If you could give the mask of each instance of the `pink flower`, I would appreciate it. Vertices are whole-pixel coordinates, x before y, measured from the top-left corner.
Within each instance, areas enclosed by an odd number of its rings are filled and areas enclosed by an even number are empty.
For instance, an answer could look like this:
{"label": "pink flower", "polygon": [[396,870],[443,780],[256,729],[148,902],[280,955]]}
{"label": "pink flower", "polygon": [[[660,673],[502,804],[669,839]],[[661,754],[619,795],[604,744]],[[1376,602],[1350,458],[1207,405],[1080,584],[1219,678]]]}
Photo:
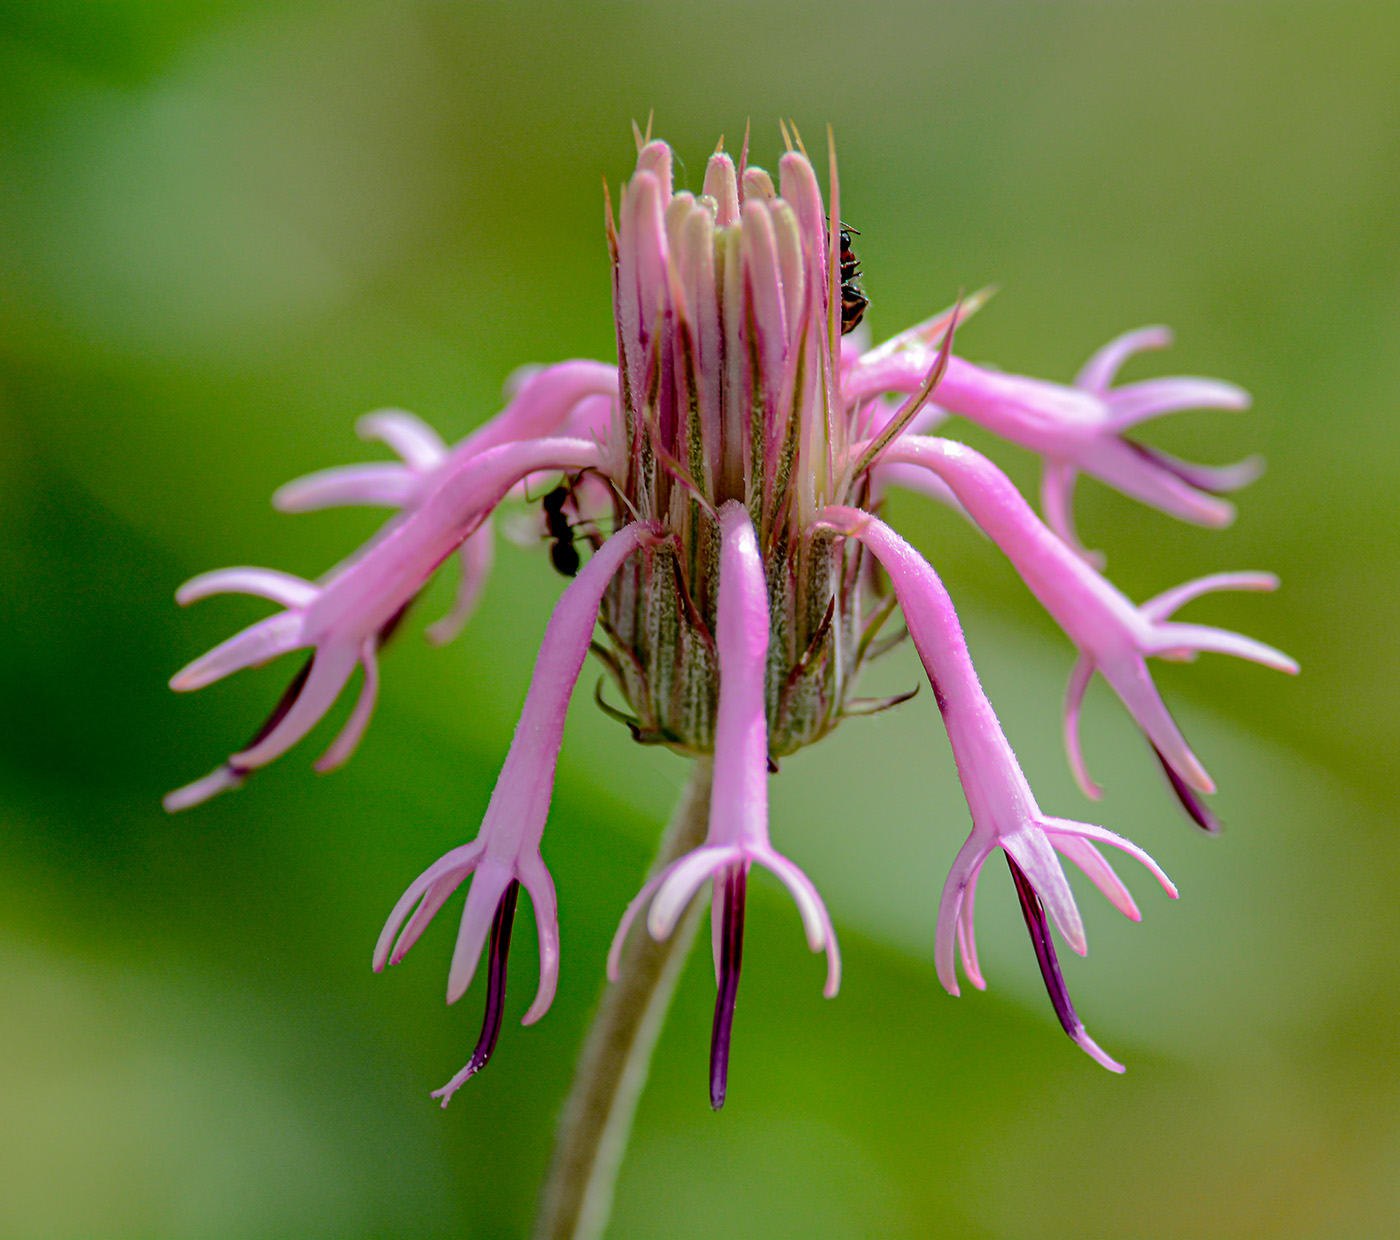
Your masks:
{"label": "pink flower", "polygon": [[500,1027],[510,929],[518,887],[523,885],[532,899],[539,934],[540,980],[535,999],[523,1020],[530,1025],[549,1009],[557,983],[559,946],[554,885],[538,851],[547,817],[568,702],[589,649],[602,593],[622,562],[657,532],[647,523],[632,523],[613,535],[562,595],[547,628],[521,718],[476,841],[447,853],[410,885],[391,913],[374,952],[375,971],[400,961],[453,892],[470,874],[474,876],[463,913],[447,985],[447,1003],[453,1003],[468,989],[489,932],[491,940],[491,965],[486,1019],[478,1049],[465,1069],[434,1095],[446,1104],[454,1092],[488,1060]]}
{"label": "pink flower", "polygon": [[171,686],[180,692],[200,688],[238,670],[262,664],[291,650],[310,649],[315,653],[255,739],[208,776],[166,796],[166,809],[184,809],[243,781],[248,773],[280,756],[305,736],[335,701],[358,663],[366,672],[361,697],[347,726],[316,766],[325,771],[341,764],[353,753],[371,717],[378,690],[377,649],[437,567],[473,533],[515,482],[543,468],[588,468],[599,459],[596,445],[579,439],[537,439],[503,444],[478,455],[444,459],[431,490],[378,537],[318,585],[272,570],[245,568],[221,570],[192,579],[176,595],[182,605],[216,593],[251,593],[283,604],[285,610],[237,634],[172,677]]}
{"label": "pink flower", "polygon": [[[1189,466],[1125,437],[1140,422],[1185,407],[1244,408],[1245,394],[1213,379],[1166,379],[1109,387],[1130,352],[1167,343],[1161,328],[1130,334],[1098,353],[1070,388],[981,369],[951,354],[960,306],[868,350],[843,333],[840,210],[833,155],[828,202],[801,144],[790,142],[773,176],[718,149],[708,162],[700,195],[674,190],[670,148],[639,136],[636,170],[607,218],[619,352],[616,365],[574,360],[520,375],[502,412],[452,448],[411,414],[386,410],[361,421],[361,435],[387,443],[400,460],[324,470],[281,488],[275,502],[286,512],[357,503],[394,510],[381,533],[316,584],[266,569],[226,569],[190,581],[179,601],[230,591],[260,594],[283,608],[179,672],[172,686],[187,690],[296,649],[311,656],[257,737],[208,776],[166,798],[178,810],[232,786],[303,739],[361,667],[365,681],[350,720],[317,766],[323,770],[347,760],[367,728],[379,687],[378,652],[407,608],[446,559],[457,558],[463,577],[454,609],[428,635],[446,641],[464,625],[491,571],[491,516],[502,502],[546,495],[552,536],[592,551],[550,618],[519,724],[479,831],[411,882],[391,914],[373,956],[376,970],[401,960],[456,890],[470,878],[446,993],[455,1002],[488,956],[484,1026],[470,1061],[436,1096],[445,1101],[491,1057],[503,1019],[509,945],[520,888],[530,896],[540,943],[540,982],[524,1023],[539,1019],[552,1002],[560,960],[554,886],[541,854],[566,708],[588,650],[595,651],[624,706],[603,705],[639,741],[714,760],[706,841],[647,880],[624,914],[608,961],[613,976],[633,923],[663,939],[709,882],[717,985],[710,1069],[711,1105],[723,1104],[741,958],[748,872],[755,863],[774,874],[796,902],[810,948],[827,954],[826,994],[835,995],[841,970],[834,929],[813,883],[769,842],[766,782],[783,757],[822,738],[847,717],[898,704],[857,698],[860,672],[886,646],[875,635],[898,605],[937,696],[973,822],[943,889],[934,951],[940,980],[957,994],[956,957],[980,988],[972,913],[979,872],[994,848],[1004,851],[1054,1009],[1068,1034],[1104,1066],[1121,1070],[1088,1036],[1066,993],[1049,926],[1082,954],[1084,927],[1059,861],[1067,857],[1131,920],[1139,911],[1098,845],[1124,850],[1177,893],[1145,851],[1107,829],[1041,811],[973,671],[951,600],[933,568],[874,513],[887,486],[910,486],[952,507],[985,531],[1079,651],[1065,707],[1070,764],[1091,796],[1075,723],[1085,685],[1095,671],[1106,677],[1158,753],[1176,796],[1202,827],[1213,823],[1200,797],[1214,787],[1172,720],[1147,671],[1146,657],[1188,658],[1209,649],[1296,671],[1289,658],[1243,636],[1170,619],[1177,607],[1213,589],[1272,589],[1267,574],[1225,574],[1180,587],[1137,607],[1104,578],[1075,540],[1069,504],[1080,471],[1183,519],[1221,525],[1233,511],[1215,493],[1242,485],[1256,468]],[[1043,457],[1043,522],[991,460],[929,432],[956,413]],[[578,565],[556,545],[555,564],[570,575]]]}
{"label": "pink flower", "polygon": [[1069,945],[1082,956],[1087,949],[1081,917],[1055,854],[1056,850],[1076,864],[1120,911],[1133,920],[1141,918],[1133,899],[1095,845],[1096,841],[1122,849],[1145,865],[1173,898],[1177,889],[1146,853],[1129,841],[1101,827],[1048,816],[1040,810],[973,669],[952,602],[934,570],[889,525],[860,510],[833,506],[822,514],[829,526],[868,545],[889,575],[912,638],[937,697],[973,821],[973,831],[959,853],[942,891],[934,952],[940,980],[952,995],[959,994],[954,961],[955,937],[969,978],[979,989],[985,986],[977,963],[972,915],[977,877],[994,847],[1001,847],[1007,856],[1047,987],[1062,1024],[1069,1036],[1106,1068],[1122,1071],[1088,1036],[1069,1001],[1045,924],[1044,907]]}
{"label": "pink flower", "polygon": [[[1235,508],[1219,496],[1243,487],[1259,475],[1262,465],[1256,458],[1221,468],[1190,464],[1126,436],[1126,431],[1163,414],[1194,408],[1248,409],[1249,395],[1234,385],[1215,380],[1187,377],[1150,380],[1111,389],[1110,385],[1124,361],[1138,351],[1168,347],[1172,334],[1164,327],[1149,327],[1125,334],[1102,348],[1084,366],[1072,387],[986,370],[954,357],[938,390],[937,405],[1042,456],[1042,503],[1048,523],[1061,539],[1093,561],[1077,541],[1071,508],[1074,484],[1079,472],[1090,474],[1119,491],[1181,519],[1218,527],[1231,522]],[[847,390],[855,399],[889,391],[916,391],[929,364],[931,347],[917,328],[855,362],[847,374]]]}
{"label": "pink flower", "polygon": [[608,975],[616,981],[622,944],[636,915],[649,903],[648,931],[659,940],[668,936],[702,884],[712,879],[715,961],[718,988],[711,1056],[711,1106],[721,1108],[726,1094],[729,1044],[741,962],[746,882],[750,866],[756,862],[772,872],[788,889],[800,911],[810,948],[828,954],[826,997],[834,997],[840,986],[840,958],[833,927],[819,894],[804,873],[770,847],[767,815],[768,746],[765,677],[769,641],[768,600],[764,567],[751,521],[742,505],[731,499],[721,511],[721,548],[717,632],[720,690],[714,745],[715,773],[708,832],[704,846],[671,864],[647,882],[626,910],[609,955]]}
{"label": "pink flower", "polygon": [[1235,655],[1294,674],[1299,669],[1291,658],[1253,639],[1206,626],[1165,623],[1168,617],[1187,601],[1216,589],[1272,590],[1278,582],[1271,575],[1256,573],[1223,574],[1175,588],[1138,608],[1040,522],[1004,474],[978,452],[952,441],[906,434],[886,450],[885,461],[921,467],[938,477],[972,518],[1010,559],[1027,585],[1081,651],[1073,672],[1065,710],[1067,747],[1075,775],[1086,794],[1097,800],[1101,790],[1089,779],[1079,748],[1077,722],[1079,705],[1092,674],[1098,670],[1118,694],[1148,738],[1179,796],[1195,819],[1205,812],[1198,799],[1188,800],[1188,789],[1211,793],[1215,786],[1185,741],[1158,694],[1144,663],[1148,655],[1175,659],[1194,658],[1197,651],[1208,650]]}

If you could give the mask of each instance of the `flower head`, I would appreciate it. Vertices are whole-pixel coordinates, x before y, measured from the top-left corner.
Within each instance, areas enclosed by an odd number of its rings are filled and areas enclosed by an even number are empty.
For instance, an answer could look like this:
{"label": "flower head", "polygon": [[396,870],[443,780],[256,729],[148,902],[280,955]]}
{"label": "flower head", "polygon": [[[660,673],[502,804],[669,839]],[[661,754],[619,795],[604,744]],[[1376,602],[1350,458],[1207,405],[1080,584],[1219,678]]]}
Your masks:
{"label": "flower head", "polygon": [[[235,785],[305,737],[361,666],[365,684],[349,722],[317,768],[344,762],[366,730],[378,690],[378,650],[441,563],[457,557],[463,577],[454,609],[428,633],[443,642],[464,625],[490,573],[494,509],[544,490],[557,567],[572,577],[548,624],[518,727],[476,839],[447,853],[406,888],[373,953],[376,970],[401,960],[458,887],[469,881],[446,993],[455,1002],[488,955],[486,1014],[471,1060],[437,1095],[445,1101],[490,1058],[501,1026],[510,940],[520,888],[530,896],[540,942],[540,977],[527,1025],[550,1007],[560,963],[555,888],[540,854],[567,705],[589,649],[596,653],[624,706],[603,705],[639,741],[714,760],[706,840],[650,877],[624,914],[608,964],[613,975],[633,923],[664,939],[705,884],[710,883],[717,986],[710,1078],[711,1104],[723,1103],[741,958],[748,872],[756,864],[774,874],[796,902],[810,948],[827,954],[826,994],[836,994],[841,969],[834,931],[816,887],[769,842],[766,782],[783,758],[873,706],[854,696],[862,669],[884,646],[874,636],[898,605],[938,700],[973,823],[942,891],[935,948],[939,979],[957,994],[956,955],[980,988],[972,914],[978,875],[994,848],[1004,851],[1053,1005],[1067,1033],[1104,1066],[1119,1068],[1086,1034],[1065,990],[1049,926],[1082,954],[1084,928],[1058,858],[1069,858],[1130,919],[1139,911],[1098,846],[1106,843],[1142,862],[1174,897],[1175,888],[1145,852],[1107,829],[1041,811],[974,672],[952,603],[936,572],[876,512],[888,486],[909,486],[945,502],[984,530],[1079,650],[1065,711],[1070,763],[1091,795],[1075,724],[1085,684],[1096,670],[1113,686],[1156,750],[1174,790],[1197,823],[1211,824],[1200,795],[1213,787],[1164,707],[1144,662],[1214,649],[1294,671],[1287,657],[1245,637],[1169,619],[1178,606],[1210,590],[1272,588],[1261,573],[1209,577],[1134,607],[1077,544],[1069,511],[1074,477],[1082,471],[1182,519],[1220,525],[1232,512],[1215,494],[1244,484],[1255,467],[1193,467],[1125,437],[1131,427],[1180,407],[1244,408],[1245,394],[1213,379],[1167,379],[1109,387],[1130,352],[1167,343],[1161,328],[1129,334],[1102,350],[1069,388],[981,369],[952,355],[954,331],[969,302],[868,350],[850,333],[864,307],[831,159],[828,199],[800,142],[791,139],[774,176],[719,149],[708,160],[700,194],[675,189],[670,147],[639,135],[636,169],[607,215],[618,351],[616,365],[575,360],[521,374],[499,415],[452,448],[411,414],[386,410],[361,421],[361,435],[387,443],[400,461],[329,469],[282,487],[275,502],[287,512],[361,503],[395,510],[381,534],[315,584],[266,569],[229,569],[196,578],[179,592],[182,603],[224,590],[260,594],[283,608],[185,668],[171,683],[187,690],[296,649],[311,655],[258,737],[209,776],[166,798],[177,810]],[[990,459],[930,432],[956,413],[1043,457],[1043,522]],[[592,555],[579,572],[574,539]]]}

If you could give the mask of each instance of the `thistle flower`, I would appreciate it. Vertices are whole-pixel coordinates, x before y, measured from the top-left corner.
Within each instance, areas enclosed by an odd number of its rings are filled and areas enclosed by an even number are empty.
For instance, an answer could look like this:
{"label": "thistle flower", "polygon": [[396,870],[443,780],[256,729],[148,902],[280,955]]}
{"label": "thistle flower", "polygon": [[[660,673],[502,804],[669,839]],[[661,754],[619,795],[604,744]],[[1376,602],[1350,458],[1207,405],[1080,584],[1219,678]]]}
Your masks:
{"label": "thistle flower", "polygon": [[[1065,705],[1066,749],[1083,789],[1097,797],[1079,748],[1076,715],[1093,672],[1109,681],[1156,751],[1174,791],[1200,826],[1214,824],[1201,797],[1214,787],[1172,720],[1147,671],[1146,657],[1188,658],[1209,649],[1296,671],[1288,657],[1240,635],[1168,619],[1178,606],[1214,589],[1272,589],[1275,579],[1260,573],[1207,577],[1134,607],[1077,541],[1070,512],[1074,479],[1082,472],[1181,519],[1221,525],[1233,512],[1218,495],[1247,482],[1255,464],[1218,469],[1179,462],[1124,435],[1146,420],[1183,407],[1245,408],[1248,397],[1228,383],[1180,377],[1109,387],[1127,355],[1168,343],[1159,327],[1128,334],[1100,351],[1070,388],[985,370],[952,355],[960,306],[865,351],[854,342],[855,258],[843,250],[834,155],[826,203],[807,153],[789,138],[776,178],[719,148],[708,162],[700,194],[674,189],[670,148],[639,133],[636,169],[606,219],[618,344],[617,365],[575,360],[525,373],[496,417],[452,448],[412,415],[388,410],[361,420],[361,435],[387,443],[402,461],[324,470],[281,488],[274,501],[286,511],[362,503],[396,510],[379,535],[316,584],[266,569],[232,568],[193,579],[177,595],[182,603],[227,590],[261,595],[284,608],[183,669],[171,684],[185,691],[296,649],[311,656],[256,739],[209,775],[166,798],[178,810],[233,786],[304,738],[361,666],[365,681],[348,724],[317,765],[322,770],[346,761],[368,726],[379,685],[378,650],[438,567],[455,555],[462,571],[456,604],[428,633],[443,642],[464,625],[490,573],[494,509],[556,479],[550,521],[574,520],[592,557],[563,592],[548,625],[517,729],[477,837],[427,868],[396,903],[373,955],[375,970],[400,961],[458,887],[471,878],[446,989],[449,1004],[466,992],[484,951],[489,956],[485,1021],[472,1059],[436,1096],[445,1101],[489,1059],[500,1030],[510,937],[520,887],[530,896],[540,944],[540,979],[525,1024],[549,1009],[560,963],[554,886],[540,853],[567,704],[591,648],[625,704],[605,707],[637,740],[715,762],[706,842],[648,879],[623,916],[608,963],[613,976],[633,922],[664,939],[705,884],[711,884],[717,990],[710,1077],[712,1105],[724,1102],[749,868],[768,868],[794,898],[811,949],[827,954],[826,995],[835,995],[841,971],[835,932],[815,886],[769,842],[766,782],[781,758],[822,738],[846,718],[891,706],[855,696],[863,667],[889,644],[875,637],[898,606],[940,707],[973,823],[942,891],[934,950],[939,980],[957,995],[956,955],[974,986],[983,987],[973,936],[973,901],[982,866],[995,847],[1004,851],[1052,1003],[1068,1035],[1106,1068],[1122,1069],[1090,1039],[1067,997],[1049,926],[1083,954],[1084,927],[1057,855],[1071,860],[1131,920],[1139,910],[1098,846],[1107,843],[1141,862],[1174,897],[1173,884],[1140,847],[1102,827],[1047,815],[1039,807],[974,672],[951,599],[933,568],[876,513],[887,486],[911,486],[952,506],[985,531],[1079,651]],[[1043,521],[988,458],[929,431],[958,414],[1043,458]]]}

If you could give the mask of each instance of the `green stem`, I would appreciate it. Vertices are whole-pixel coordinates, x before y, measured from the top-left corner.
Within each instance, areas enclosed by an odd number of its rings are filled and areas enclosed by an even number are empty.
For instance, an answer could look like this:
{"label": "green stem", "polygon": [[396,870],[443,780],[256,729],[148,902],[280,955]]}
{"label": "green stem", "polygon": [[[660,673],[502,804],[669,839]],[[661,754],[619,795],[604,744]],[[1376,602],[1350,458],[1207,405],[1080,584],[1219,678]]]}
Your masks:
{"label": "green stem", "polygon": [[[533,1240],[600,1240],[608,1223],[616,1181],[654,1049],[684,963],[695,937],[700,907],[698,900],[667,940],[658,943],[640,926],[630,935],[623,954],[617,982],[607,987],[586,1039],[561,1117]],[[713,768],[711,757],[696,759],[692,773],[661,842],[652,874],[701,844],[708,824]]]}

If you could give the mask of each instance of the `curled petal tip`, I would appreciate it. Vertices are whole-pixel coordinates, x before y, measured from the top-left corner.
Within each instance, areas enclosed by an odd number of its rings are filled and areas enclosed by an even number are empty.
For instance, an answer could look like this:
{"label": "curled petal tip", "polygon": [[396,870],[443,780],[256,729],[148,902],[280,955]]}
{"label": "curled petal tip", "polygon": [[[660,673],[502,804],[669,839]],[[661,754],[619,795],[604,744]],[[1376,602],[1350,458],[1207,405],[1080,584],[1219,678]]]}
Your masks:
{"label": "curled petal tip", "polygon": [[827,977],[823,989],[823,997],[830,999],[835,998],[839,993],[841,981],[841,959],[839,949],[833,934],[826,946],[828,965]]}
{"label": "curled petal tip", "polygon": [[552,878],[542,859],[537,855],[526,860],[520,867],[520,880],[530,897],[537,928],[539,980],[535,997],[522,1019],[524,1026],[532,1025],[544,1016],[551,1006],[557,989],[560,955],[556,894]]}
{"label": "curled petal tip", "polygon": [[542,978],[540,985],[541,989],[533,1003],[522,1017],[521,1024],[527,1027],[536,1023],[547,1013],[552,1004],[554,996],[554,987],[550,987],[546,994],[544,990],[545,983]]}
{"label": "curled petal tip", "polygon": [[1175,337],[1167,326],[1153,325],[1125,333],[1111,341],[1096,352],[1081,370],[1075,381],[1075,385],[1086,390],[1102,390],[1112,383],[1123,363],[1139,351],[1169,348]]}
{"label": "curled petal tip", "polygon": [[452,616],[446,616],[428,626],[424,631],[425,640],[433,647],[442,647],[451,643],[460,633],[467,622]]}
{"label": "curled petal tip", "polygon": [[288,608],[306,607],[317,597],[319,590],[316,585],[299,577],[271,569],[238,567],[216,570],[201,574],[184,583],[176,592],[176,602],[183,606],[213,595],[233,593],[247,594],[277,602]]}

